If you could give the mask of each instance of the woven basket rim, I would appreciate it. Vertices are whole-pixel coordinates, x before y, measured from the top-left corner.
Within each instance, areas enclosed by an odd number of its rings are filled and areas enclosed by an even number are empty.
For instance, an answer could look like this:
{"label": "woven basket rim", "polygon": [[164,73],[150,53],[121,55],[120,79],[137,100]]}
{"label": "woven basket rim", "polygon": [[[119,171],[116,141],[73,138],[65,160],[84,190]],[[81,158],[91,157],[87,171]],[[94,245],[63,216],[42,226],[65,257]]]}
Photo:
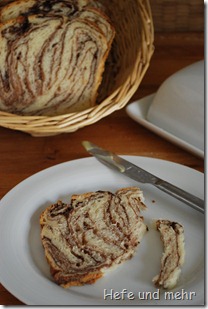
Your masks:
{"label": "woven basket rim", "polygon": [[0,126],[29,133],[34,136],[39,136],[56,135],[56,134],[73,132],[83,127],[94,123],[113,112],[122,108],[127,104],[132,96],[138,88],[149,66],[154,50],[154,29],[152,15],[149,0],[137,0],[140,12],[142,24],[141,34],[142,38],[142,44],[141,49],[138,54],[134,69],[128,77],[126,81],[109,96],[98,105],[87,109],[81,112],[52,116],[23,116],[0,111]]}

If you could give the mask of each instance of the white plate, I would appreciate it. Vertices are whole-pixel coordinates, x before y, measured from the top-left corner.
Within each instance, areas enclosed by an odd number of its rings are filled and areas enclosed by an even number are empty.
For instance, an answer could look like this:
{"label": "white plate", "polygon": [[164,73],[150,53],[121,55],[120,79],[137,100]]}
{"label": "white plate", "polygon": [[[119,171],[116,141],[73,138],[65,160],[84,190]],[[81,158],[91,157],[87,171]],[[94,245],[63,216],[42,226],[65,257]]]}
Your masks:
{"label": "white plate", "polygon": [[[60,199],[69,202],[71,193],[81,193],[94,190],[109,190],[113,192],[119,188],[139,184],[118,173],[112,171],[93,158],[86,158],[60,164],[42,171],[26,179],[9,192],[0,202],[0,279],[2,284],[14,295],[28,305],[174,305],[204,305],[204,216],[198,212],[151,186],[141,184],[140,186],[144,193],[148,210],[142,213],[149,228],[148,232],[143,239],[134,257],[107,274],[93,285],[64,289],[55,284],[50,275],[48,266],[45,260],[44,254],[40,239],[39,214],[49,205]],[[162,246],[159,233],[152,228],[152,219],[165,218],[183,223],[185,229],[186,259],[179,282],[172,295],[183,296],[183,300],[177,299],[173,300],[165,299],[164,290],[156,295],[157,290],[151,281],[154,276],[159,273],[162,250]],[[204,175],[187,167],[166,161],[149,158],[129,156],[123,156],[128,160],[188,191],[203,199]],[[124,289],[133,293],[136,299],[112,300],[108,297],[104,301],[104,291],[110,293],[112,288],[114,292],[120,292]],[[143,299],[143,293],[138,296],[139,292],[145,293],[150,292],[153,299]],[[192,300],[185,299],[192,296]]]}
{"label": "white plate", "polygon": [[162,137],[177,145],[186,150],[202,158],[204,157],[204,150],[201,149],[197,147],[192,143],[188,142],[181,137],[182,136],[177,136],[173,134],[150,122],[147,118],[148,111],[153,101],[155,94],[153,94],[136,101],[129,104],[126,108],[127,114],[134,120],[148,129],[152,131]]}

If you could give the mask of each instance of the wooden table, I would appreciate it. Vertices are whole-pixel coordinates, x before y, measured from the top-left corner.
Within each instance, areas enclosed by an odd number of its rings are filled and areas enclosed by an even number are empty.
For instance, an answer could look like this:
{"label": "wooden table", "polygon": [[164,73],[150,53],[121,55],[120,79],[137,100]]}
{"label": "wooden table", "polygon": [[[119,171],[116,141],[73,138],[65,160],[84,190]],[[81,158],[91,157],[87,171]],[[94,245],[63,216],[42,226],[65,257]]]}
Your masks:
{"label": "wooden table", "polygon": [[[160,137],[149,131],[128,117],[124,109],[116,112],[92,125],[73,133],[49,137],[31,137],[30,135],[0,127],[0,175],[1,179],[0,192],[0,199],[16,185],[33,174],[46,168],[62,162],[87,157],[88,155],[81,145],[81,140],[89,140],[103,147],[119,154],[135,155],[158,158],[175,162],[185,165],[202,172],[204,171],[204,160],[197,157],[174,145]],[[155,42],[156,49],[149,69],[138,90],[131,100],[144,97],[156,91],[163,81],[172,74],[182,68],[196,61],[204,59],[204,33],[156,33]],[[5,305],[18,305],[23,303],[10,294],[0,283],[0,304]]]}

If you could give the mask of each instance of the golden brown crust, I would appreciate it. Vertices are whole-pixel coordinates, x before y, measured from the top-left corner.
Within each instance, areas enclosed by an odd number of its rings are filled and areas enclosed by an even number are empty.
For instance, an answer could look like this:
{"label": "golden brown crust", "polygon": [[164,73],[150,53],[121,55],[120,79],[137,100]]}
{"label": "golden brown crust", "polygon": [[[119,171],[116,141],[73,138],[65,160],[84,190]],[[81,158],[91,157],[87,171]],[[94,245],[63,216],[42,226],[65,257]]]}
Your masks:
{"label": "golden brown crust", "polygon": [[74,281],[70,279],[70,281],[66,283],[64,282],[63,284],[60,280],[59,282],[59,277],[57,281],[56,279],[56,274],[54,277],[57,283],[61,286],[65,288],[68,288],[72,286],[81,286],[87,284],[93,284],[99,279],[104,276],[102,272],[98,272],[96,273],[91,273],[84,275],[81,277],[77,277]]}

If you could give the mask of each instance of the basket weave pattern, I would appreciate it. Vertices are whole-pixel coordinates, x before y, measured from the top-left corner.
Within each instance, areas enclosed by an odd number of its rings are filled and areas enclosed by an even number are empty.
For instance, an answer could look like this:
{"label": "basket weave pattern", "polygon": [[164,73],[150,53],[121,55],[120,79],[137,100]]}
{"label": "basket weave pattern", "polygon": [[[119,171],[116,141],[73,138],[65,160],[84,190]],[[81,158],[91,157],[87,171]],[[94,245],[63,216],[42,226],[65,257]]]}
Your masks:
{"label": "basket weave pattern", "polygon": [[112,47],[112,51],[110,56],[113,60],[110,65],[106,65],[106,70],[101,87],[101,91],[100,95],[102,99],[100,103],[93,107],[81,112],[54,116],[21,116],[0,111],[0,125],[7,128],[23,131],[35,136],[45,136],[73,132],[85,126],[90,125],[105,117],[115,111],[122,108],[126,105],[137,89],[141,81],[149,66],[154,49],[153,43],[154,39],[154,33],[153,24],[149,0],[103,0],[104,4],[108,7],[111,19],[116,29],[116,36]]}

